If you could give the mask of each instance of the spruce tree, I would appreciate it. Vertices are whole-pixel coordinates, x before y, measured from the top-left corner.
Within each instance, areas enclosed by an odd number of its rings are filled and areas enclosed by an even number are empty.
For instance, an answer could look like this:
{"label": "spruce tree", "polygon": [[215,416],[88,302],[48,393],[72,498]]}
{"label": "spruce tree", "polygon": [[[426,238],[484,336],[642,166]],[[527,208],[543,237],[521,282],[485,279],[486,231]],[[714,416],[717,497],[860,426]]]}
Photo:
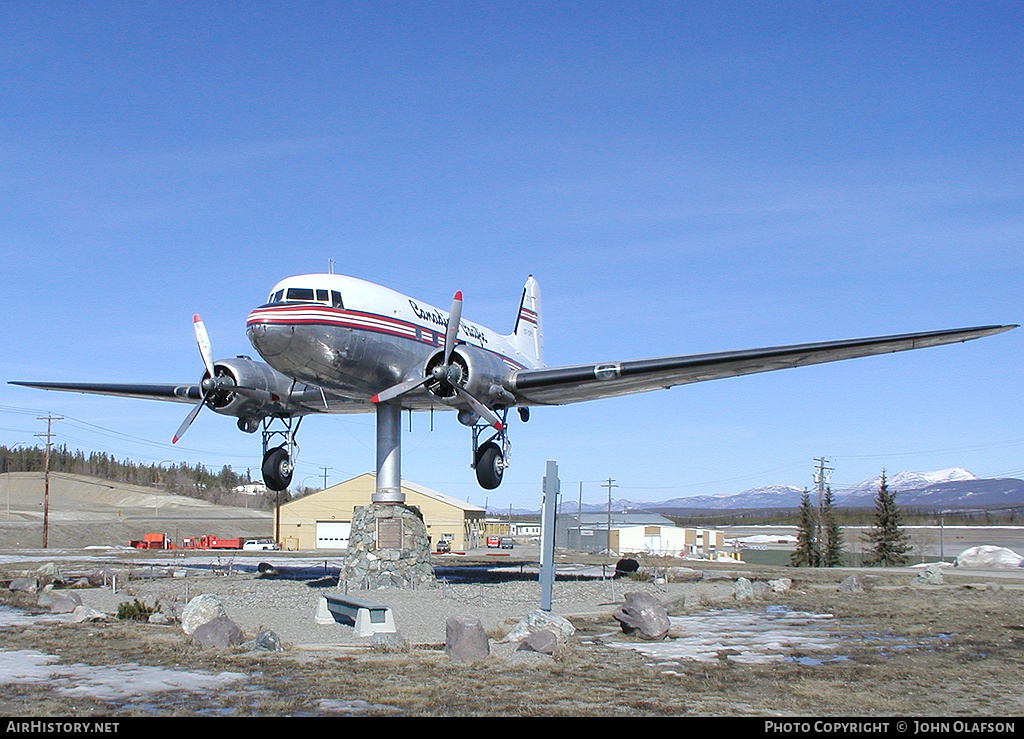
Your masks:
{"label": "spruce tree", "polygon": [[810,567],[820,566],[820,555],[815,535],[816,525],[816,519],[814,509],[811,504],[809,494],[805,487],[803,493],[799,510],[799,517],[796,549],[791,553],[790,558],[791,565],[795,567],[805,566]]}
{"label": "spruce tree", "polygon": [[867,541],[873,546],[865,564],[872,566],[906,566],[908,559],[906,554],[911,548],[908,535],[902,528],[902,514],[895,501],[895,495],[888,490],[885,472],[883,468],[878,492],[875,502],[875,519],[872,528],[867,535]]}
{"label": "spruce tree", "polygon": [[842,532],[837,520],[832,492],[830,487],[826,487],[823,503],[822,518],[822,528],[824,540],[822,547],[822,567],[836,567],[841,566],[843,553],[843,541]]}

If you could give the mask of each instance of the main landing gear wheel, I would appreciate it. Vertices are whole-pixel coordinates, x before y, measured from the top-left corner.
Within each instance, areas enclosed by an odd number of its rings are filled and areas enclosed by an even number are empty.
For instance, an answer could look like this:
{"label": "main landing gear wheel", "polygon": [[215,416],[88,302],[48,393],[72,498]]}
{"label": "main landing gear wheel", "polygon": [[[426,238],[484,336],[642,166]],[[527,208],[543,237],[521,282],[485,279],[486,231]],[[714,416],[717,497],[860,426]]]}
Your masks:
{"label": "main landing gear wheel", "polygon": [[288,453],[284,447],[275,447],[266,452],[262,465],[262,472],[265,483],[270,490],[277,491],[286,490],[290,484],[292,479],[293,467]]}
{"label": "main landing gear wheel", "polygon": [[481,487],[489,490],[497,488],[501,482],[505,465],[502,453],[498,445],[490,441],[478,449],[475,466],[478,482]]}

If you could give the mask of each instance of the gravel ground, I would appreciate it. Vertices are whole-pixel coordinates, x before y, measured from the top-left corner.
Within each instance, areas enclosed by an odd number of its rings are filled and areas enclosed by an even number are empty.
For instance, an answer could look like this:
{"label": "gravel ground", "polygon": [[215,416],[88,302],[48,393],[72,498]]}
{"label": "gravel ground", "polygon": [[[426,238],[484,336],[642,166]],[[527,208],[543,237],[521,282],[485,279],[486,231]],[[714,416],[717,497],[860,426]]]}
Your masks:
{"label": "gravel ground", "polygon": [[[219,597],[229,617],[239,625],[249,640],[265,628],[274,631],[285,645],[295,649],[367,644],[367,638],[358,636],[353,628],[343,624],[318,624],[314,618],[322,593],[339,591],[332,579],[311,582],[268,578],[253,574],[237,573],[223,576],[208,575],[131,580],[115,592],[109,588],[78,590],[84,604],[102,612],[116,613],[119,604],[136,598],[148,606],[159,600],[163,609],[178,615],[188,600],[206,592]],[[417,590],[382,590],[352,593],[357,597],[382,603],[391,608],[398,632],[413,645],[436,645],[445,643],[447,618],[455,616],[477,616],[493,639],[498,639],[531,612],[540,608],[542,592],[540,582],[519,580],[496,583],[439,583],[436,587]],[[715,579],[701,582],[658,584],[625,580],[559,581],[553,585],[551,614],[567,617],[596,614],[611,615],[622,601],[625,591],[647,590],[666,603],[685,598],[687,602],[724,600],[733,593],[732,579]]]}

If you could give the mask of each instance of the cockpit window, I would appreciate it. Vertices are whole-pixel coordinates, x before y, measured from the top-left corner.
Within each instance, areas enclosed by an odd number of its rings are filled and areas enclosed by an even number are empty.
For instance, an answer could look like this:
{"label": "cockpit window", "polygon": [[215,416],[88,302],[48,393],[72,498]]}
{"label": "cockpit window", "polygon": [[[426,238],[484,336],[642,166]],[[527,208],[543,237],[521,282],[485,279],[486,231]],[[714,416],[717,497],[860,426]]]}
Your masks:
{"label": "cockpit window", "polygon": [[335,290],[291,287],[286,290],[282,289],[272,293],[269,299],[268,303],[293,302],[318,302],[330,305],[338,309],[344,309],[341,293]]}
{"label": "cockpit window", "polygon": [[305,288],[289,288],[287,292],[287,301],[310,302],[314,301],[314,290]]}

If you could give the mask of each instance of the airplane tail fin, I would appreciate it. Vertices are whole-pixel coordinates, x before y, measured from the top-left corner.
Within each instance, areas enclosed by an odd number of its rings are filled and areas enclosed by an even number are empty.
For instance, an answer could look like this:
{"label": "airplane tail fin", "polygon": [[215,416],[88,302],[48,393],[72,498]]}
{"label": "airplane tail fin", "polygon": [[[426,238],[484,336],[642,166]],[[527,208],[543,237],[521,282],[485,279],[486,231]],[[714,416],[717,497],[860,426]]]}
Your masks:
{"label": "airplane tail fin", "polygon": [[531,274],[525,284],[513,335],[513,339],[517,349],[524,354],[543,364],[543,336],[541,314],[541,301],[539,285]]}

